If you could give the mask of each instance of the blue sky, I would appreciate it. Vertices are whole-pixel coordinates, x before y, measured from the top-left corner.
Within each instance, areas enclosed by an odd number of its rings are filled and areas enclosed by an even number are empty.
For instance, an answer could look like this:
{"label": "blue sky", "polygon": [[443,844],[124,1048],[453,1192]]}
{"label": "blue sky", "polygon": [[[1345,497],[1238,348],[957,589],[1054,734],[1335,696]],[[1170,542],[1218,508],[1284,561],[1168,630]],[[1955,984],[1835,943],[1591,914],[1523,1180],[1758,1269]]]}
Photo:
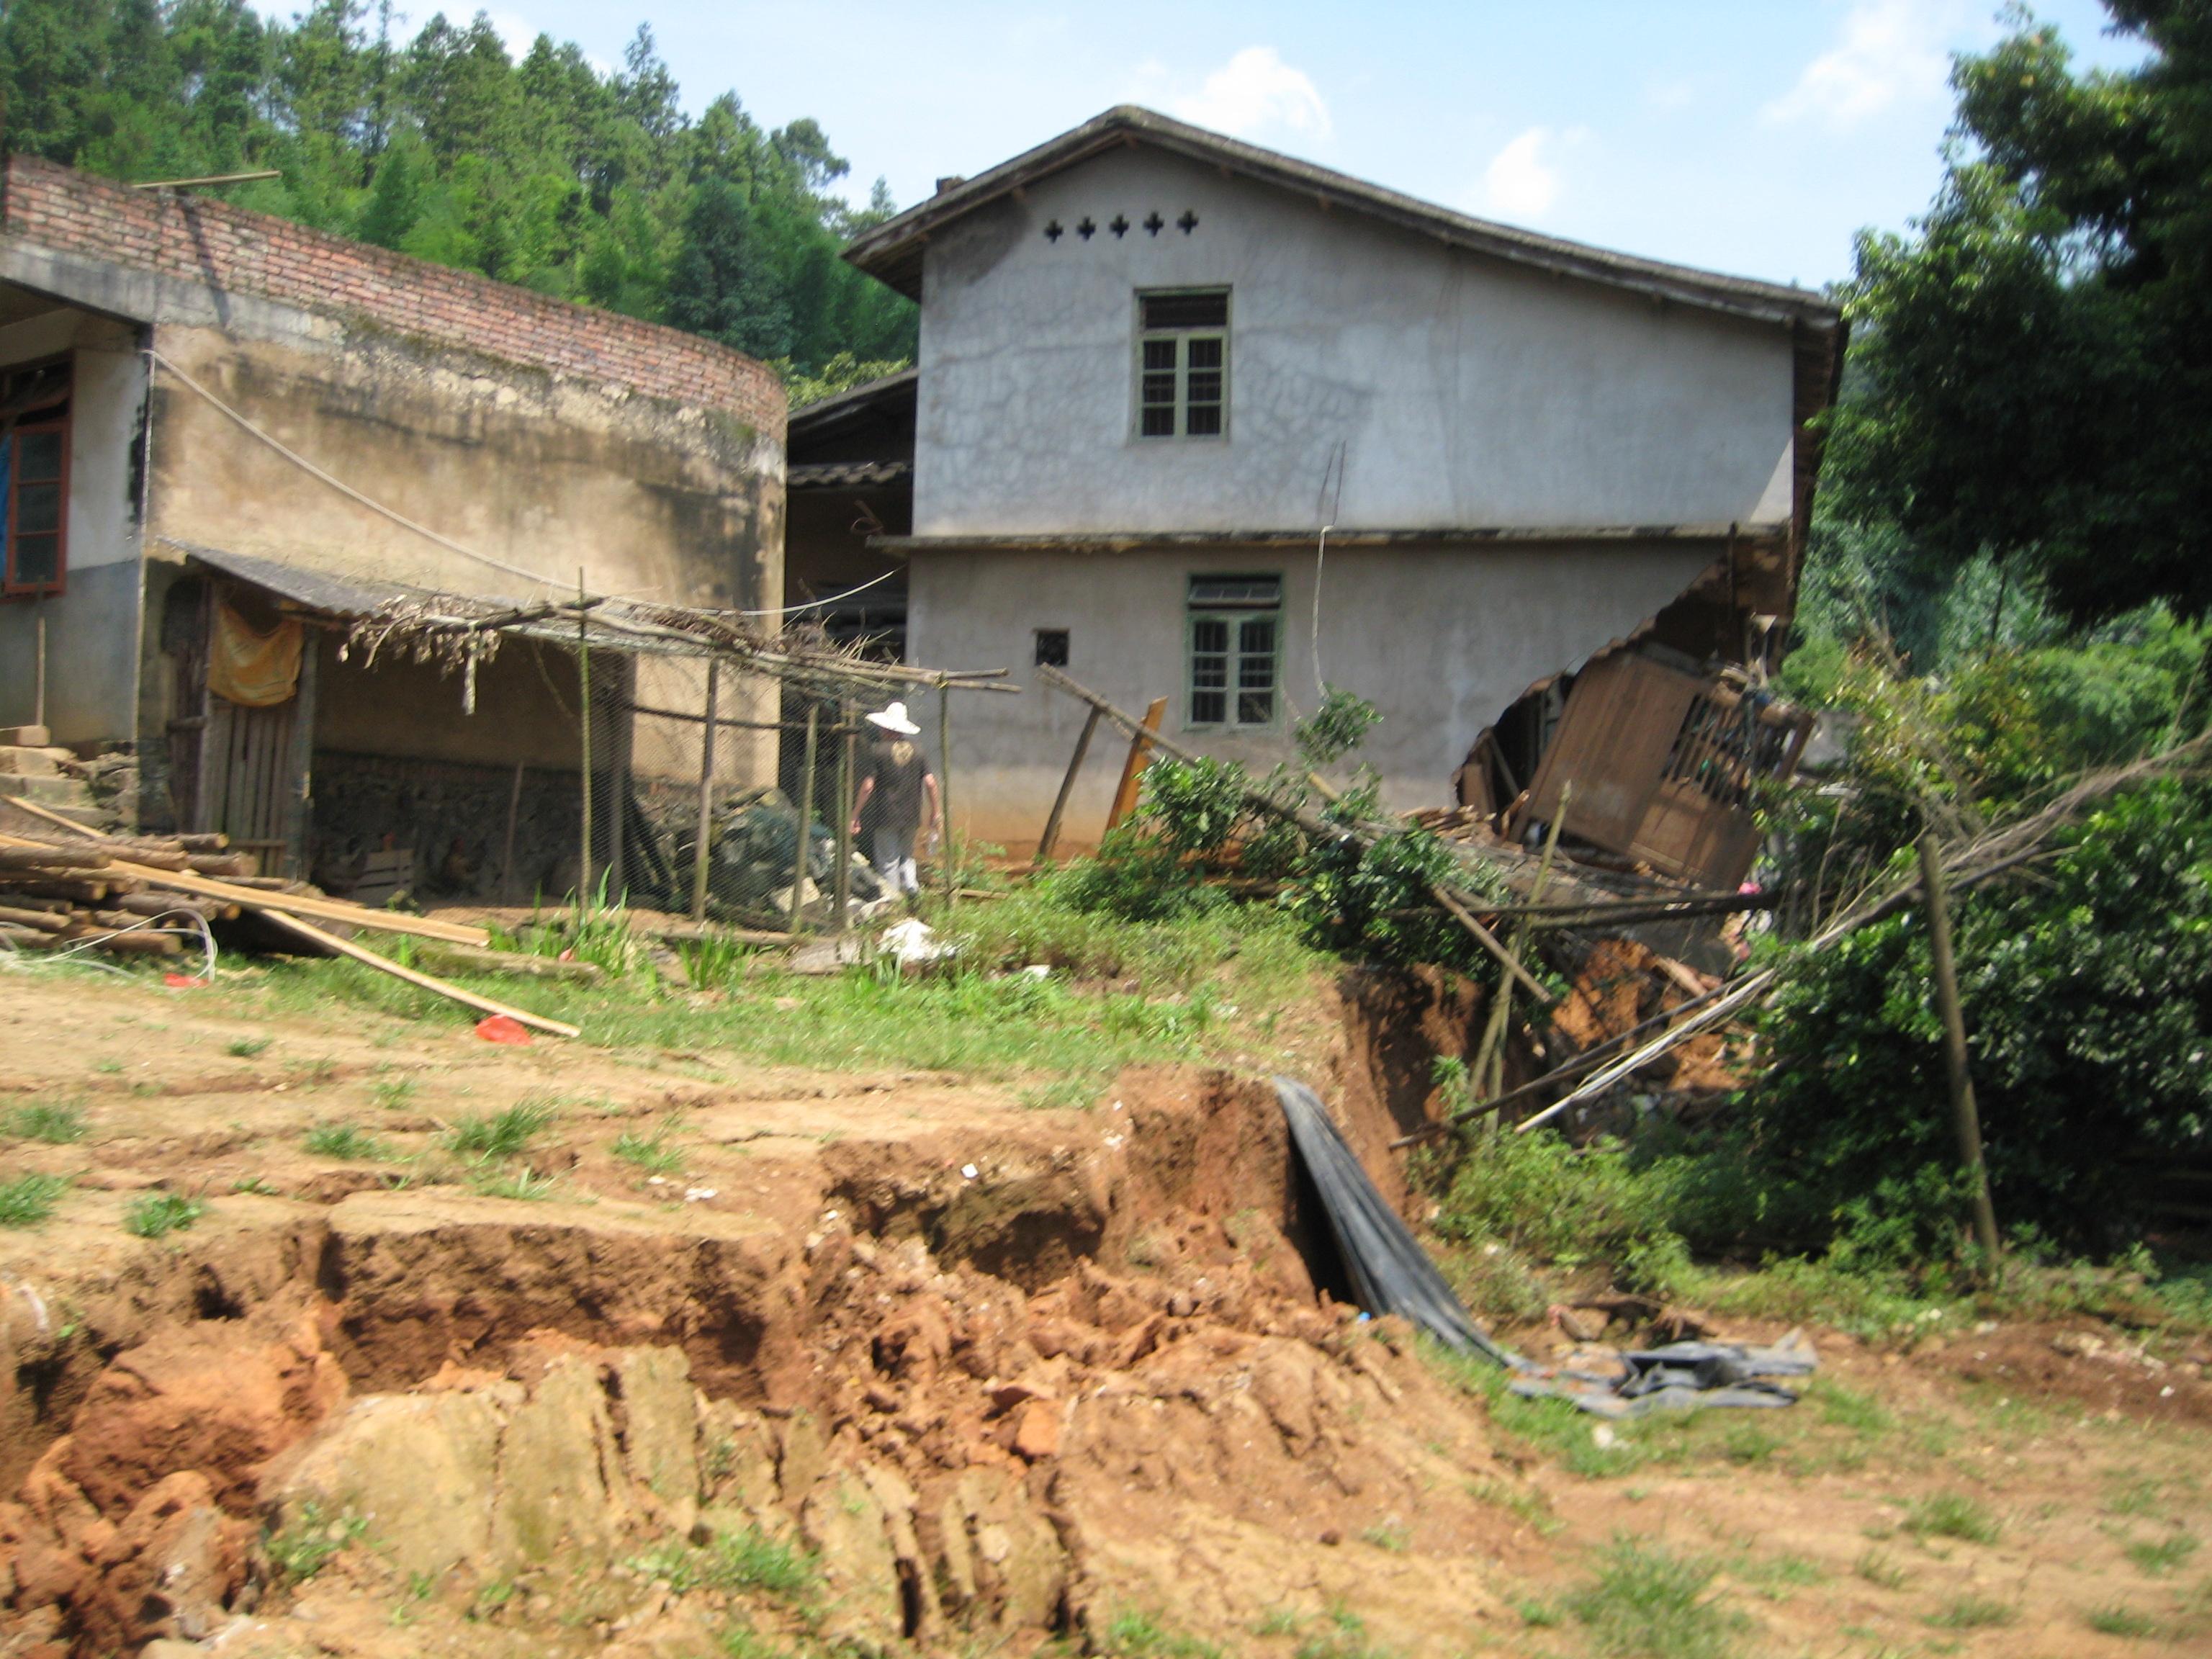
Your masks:
{"label": "blue sky", "polygon": [[[641,10],[574,0],[506,0],[487,9],[515,50],[542,29],[614,64],[640,21],[649,21],[693,110],[729,88],[767,125],[811,115],[852,164],[854,194],[883,175],[902,205],[927,193],[938,174],[979,172],[1120,101],[1140,102],[1458,209],[1608,246],[1727,271],[1817,285],[1849,274],[1852,234],[1863,226],[1901,228],[1930,198],[1952,105],[1946,83],[1952,53],[1984,46],[2001,33],[1993,0],[1471,0],[1422,3],[1136,0],[1073,6],[977,0],[958,7],[882,0],[817,3],[665,0]],[[2094,0],[2041,0],[2035,15],[2057,26],[2081,60],[2112,65],[2135,60],[2134,45],[2105,35],[2106,15]]]}

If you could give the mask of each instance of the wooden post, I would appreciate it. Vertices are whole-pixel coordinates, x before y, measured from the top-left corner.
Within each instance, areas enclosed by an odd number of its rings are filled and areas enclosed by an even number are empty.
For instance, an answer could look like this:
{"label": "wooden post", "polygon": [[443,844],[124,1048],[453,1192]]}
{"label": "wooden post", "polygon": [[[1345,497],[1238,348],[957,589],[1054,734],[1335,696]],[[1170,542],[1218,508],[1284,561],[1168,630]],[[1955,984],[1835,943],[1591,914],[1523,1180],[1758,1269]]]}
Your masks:
{"label": "wooden post", "polygon": [[35,631],[34,703],[32,724],[44,731],[47,726],[47,634],[45,611],[46,592],[42,587],[39,592],[34,607]]}
{"label": "wooden post", "polygon": [[313,736],[318,702],[318,636],[315,629],[303,627],[304,636],[294,702],[293,726],[288,758],[288,794],[283,821],[284,860],[288,873],[304,880],[308,875],[307,848],[311,817]]}
{"label": "wooden post", "polygon": [[[803,888],[807,873],[816,796],[819,702],[809,702],[802,772],[802,787],[798,821],[800,848],[797,862],[798,873],[793,884],[789,911],[789,929],[795,938],[803,932]],[[842,831],[833,838],[833,846],[843,840]]]}
{"label": "wooden post", "polygon": [[842,936],[848,930],[855,787],[855,735],[854,706],[850,699],[842,699],[839,707],[840,752],[836,796],[837,805],[835,844],[836,867],[834,878],[835,933]]}
{"label": "wooden post", "polygon": [[631,656],[618,654],[615,659],[615,696],[611,702],[611,775],[608,809],[610,843],[607,878],[609,893],[617,905],[626,904],[626,848],[631,801],[631,775],[635,660]]}
{"label": "wooden post", "polygon": [[499,890],[503,902],[514,903],[514,886],[515,846],[520,805],[525,767],[523,763],[518,762],[515,766],[506,820]]}
{"label": "wooden post", "polygon": [[1032,869],[1040,867],[1051,858],[1059,836],[1064,812],[1089,747],[1103,714],[1094,706],[1089,709],[1067,769],[1047,820],[1033,860]]}
{"label": "wooden post", "polygon": [[1135,810],[1139,799],[1140,777],[1152,744],[1152,734],[1158,732],[1166,710],[1168,699],[1158,697],[1151,702],[1139,733],[1133,735],[1105,829],[1108,835]]}
{"label": "wooden post", "polygon": [[578,586],[579,613],[580,739],[580,823],[579,879],[576,900],[580,913],[588,913],[591,906],[592,818],[592,709],[584,570],[580,567]]}
{"label": "wooden post", "polygon": [[1966,1031],[1956,978],[1951,930],[1939,849],[1933,833],[1923,830],[1918,847],[1939,1011],[1943,1023],[1945,1060],[1959,1154],[1971,1182],[1976,1235],[1992,1279],[2000,1273],[1999,1239],[1984,1162],[1977,1104],[1969,1068]]}
{"label": "wooden post", "polygon": [[[1473,1084],[1478,1099],[1497,1096],[1503,1089],[1504,1042],[1514,989],[1513,976],[1502,974],[1473,1071]],[[1562,783],[1559,806],[1554,815],[1528,902],[1531,907],[1540,902],[1550,874],[1571,794],[1572,780]],[[1522,961],[1529,933],[1529,918],[1520,919],[1509,949],[1515,963]]]}
{"label": "wooden post", "polygon": [[951,737],[950,684],[940,684],[939,690],[939,749],[938,774],[939,790],[940,866],[943,873],[946,908],[949,913],[956,901],[957,876],[953,840],[950,750]]}
{"label": "wooden post", "polygon": [[695,829],[695,856],[690,915],[694,921],[703,921],[709,885],[712,850],[712,820],[714,783],[717,757],[716,719],[718,711],[720,659],[709,658],[704,694],[702,746]]}

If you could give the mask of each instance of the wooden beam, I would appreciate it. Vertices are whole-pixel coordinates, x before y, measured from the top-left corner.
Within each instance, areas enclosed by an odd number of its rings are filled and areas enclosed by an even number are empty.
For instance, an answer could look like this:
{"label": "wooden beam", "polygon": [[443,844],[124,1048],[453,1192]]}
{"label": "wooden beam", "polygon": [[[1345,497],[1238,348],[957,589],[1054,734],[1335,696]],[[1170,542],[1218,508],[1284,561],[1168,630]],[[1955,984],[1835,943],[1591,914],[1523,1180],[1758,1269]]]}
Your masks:
{"label": "wooden beam", "polygon": [[1101,708],[1091,707],[1045,825],[1031,865],[1035,869],[1051,859],[1058,839],[1066,808],[1095,732],[1103,716]]}

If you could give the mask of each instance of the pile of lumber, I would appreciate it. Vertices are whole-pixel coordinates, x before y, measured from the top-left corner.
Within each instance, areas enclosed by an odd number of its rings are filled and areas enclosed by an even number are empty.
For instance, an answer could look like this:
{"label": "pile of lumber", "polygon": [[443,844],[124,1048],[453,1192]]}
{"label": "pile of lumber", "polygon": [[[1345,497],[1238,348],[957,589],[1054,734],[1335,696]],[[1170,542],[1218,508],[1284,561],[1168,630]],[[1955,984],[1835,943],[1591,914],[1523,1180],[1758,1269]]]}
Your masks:
{"label": "pile of lumber", "polygon": [[[179,911],[213,921],[237,916],[241,906],[234,899],[162,890],[159,878],[179,874],[212,879],[257,891],[284,890],[289,884],[258,877],[252,855],[231,851],[222,834],[103,840],[97,842],[50,830],[7,837],[0,844],[0,943],[21,950],[57,950],[84,943],[109,953],[173,956],[184,951],[182,934],[191,924]],[[167,915],[167,924],[148,925]]]}

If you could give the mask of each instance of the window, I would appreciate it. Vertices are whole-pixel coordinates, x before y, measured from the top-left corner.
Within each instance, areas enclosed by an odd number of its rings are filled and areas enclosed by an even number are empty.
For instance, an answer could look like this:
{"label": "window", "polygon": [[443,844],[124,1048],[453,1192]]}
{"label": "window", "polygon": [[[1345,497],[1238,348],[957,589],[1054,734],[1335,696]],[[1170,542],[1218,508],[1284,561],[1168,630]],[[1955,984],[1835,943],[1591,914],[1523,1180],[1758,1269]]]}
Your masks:
{"label": "window", "polygon": [[1139,294],[1138,432],[1140,438],[1219,437],[1226,432],[1228,289]]}
{"label": "window", "polygon": [[1190,726],[1260,726],[1272,724],[1275,720],[1279,664],[1280,580],[1277,577],[1192,577],[1188,592],[1189,690],[1187,718]]}
{"label": "window", "polygon": [[66,365],[48,365],[0,375],[0,506],[4,506],[4,571],[0,573],[0,591],[12,596],[61,592],[65,572],[66,483],[69,453],[69,371]]}
{"label": "window", "polygon": [[1034,661],[1036,665],[1065,668],[1070,664],[1070,630],[1063,629],[1041,629],[1035,631],[1035,647]]}

